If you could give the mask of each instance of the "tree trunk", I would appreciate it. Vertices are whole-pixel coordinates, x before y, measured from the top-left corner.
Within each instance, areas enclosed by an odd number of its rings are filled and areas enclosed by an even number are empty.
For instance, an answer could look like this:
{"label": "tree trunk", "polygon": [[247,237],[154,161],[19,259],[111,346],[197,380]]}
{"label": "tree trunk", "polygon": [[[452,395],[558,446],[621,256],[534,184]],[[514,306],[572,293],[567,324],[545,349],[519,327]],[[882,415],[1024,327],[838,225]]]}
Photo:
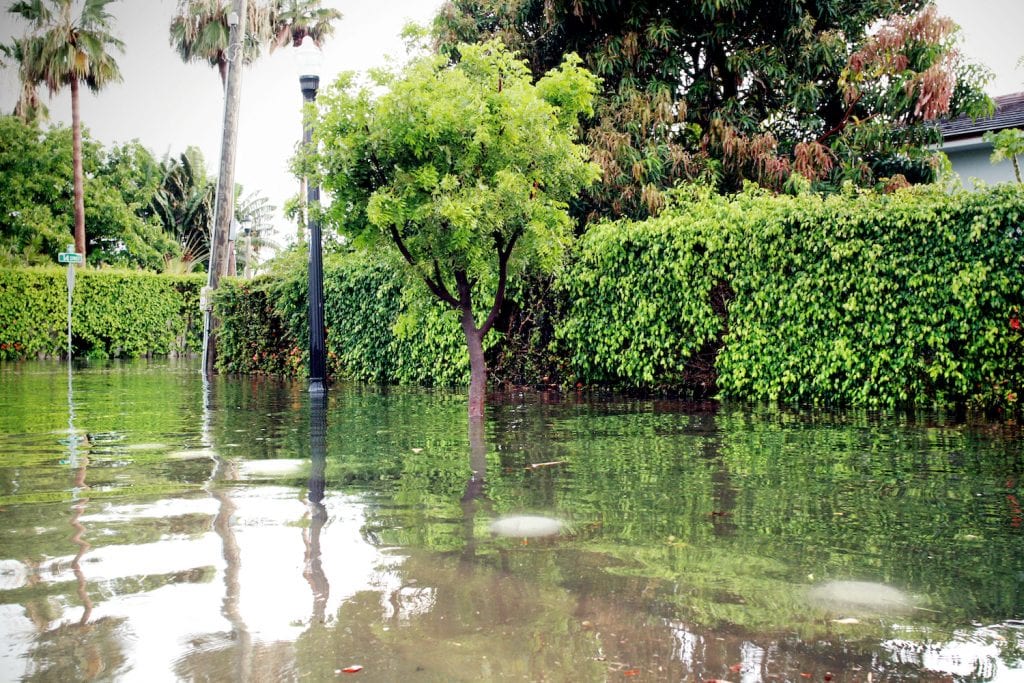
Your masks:
{"label": "tree trunk", "polygon": [[70,82],[72,113],[72,148],[73,160],[74,230],[75,251],[84,257],[86,253],[84,195],[84,179],[81,144],[81,129],[79,105],[79,83],[77,78],[72,78]]}
{"label": "tree trunk", "polygon": [[470,358],[471,379],[470,381],[468,411],[470,419],[483,417],[486,397],[487,370],[482,345],[482,332],[476,328],[471,309],[463,308],[461,319],[463,330],[465,334]]}
{"label": "tree trunk", "polygon": [[[228,251],[234,247],[229,240],[229,231],[233,216],[235,159],[239,108],[240,104],[242,67],[240,47],[246,31],[245,0],[234,0],[234,9],[240,18],[238,24],[231,29],[229,41],[232,46],[237,44],[239,51],[236,61],[228,63],[221,146],[221,155],[215,203],[214,233],[211,237],[207,287],[211,293],[217,290],[220,278],[228,274]],[[212,308],[205,311],[203,357],[203,375],[209,377],[216,371],[216,359],[219,322],[212,313]]]}

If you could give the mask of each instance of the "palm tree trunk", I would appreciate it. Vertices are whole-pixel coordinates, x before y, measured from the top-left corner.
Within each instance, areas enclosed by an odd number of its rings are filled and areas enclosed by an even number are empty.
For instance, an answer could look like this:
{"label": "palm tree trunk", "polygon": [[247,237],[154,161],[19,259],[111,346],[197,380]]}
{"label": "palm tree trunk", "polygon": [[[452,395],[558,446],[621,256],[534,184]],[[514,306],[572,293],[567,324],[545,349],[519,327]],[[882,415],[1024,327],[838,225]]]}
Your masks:
{"label": "palm tree trunk", "polygon": [[79,105],[79,83],[77,78],[72,78],[70,82],[72,113],[72,150],[73,160],[74,230],[75,251],[84,257],[86,253],[84,195],[84,179],[81,144],[81,129]]}

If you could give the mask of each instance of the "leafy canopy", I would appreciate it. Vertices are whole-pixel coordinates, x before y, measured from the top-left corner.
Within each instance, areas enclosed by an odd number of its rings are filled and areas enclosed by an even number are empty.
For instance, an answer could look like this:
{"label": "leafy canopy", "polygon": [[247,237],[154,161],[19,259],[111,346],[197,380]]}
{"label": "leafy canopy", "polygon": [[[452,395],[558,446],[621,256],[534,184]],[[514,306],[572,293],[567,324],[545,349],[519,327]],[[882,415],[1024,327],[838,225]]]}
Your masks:
{"label": "leafy canopy", "polygon": [[956,27],[921,0],[705,0],[574,0],[449,0],[435,18],[434,31],[438,52],[458,59],[459,44],[497,36],[525,55],[534,74],[544,73],[569,52],[579,53],[585,66],[603,79],[594,120],[587,124],[587,140],[605,175],[590,197],[590,210],[600,214],[642,216],[660,211],[664,204],[663,191],[681,180],[708,179],[726,191],[739,189],[745,179],[779,190],[794,172],[818,184],[819,189],[836,189],[848,180],[865,187],[899,174],[916,183],[933,175],[935,129],[924,124],[938,116],[983,113],[989,103],[980,88],[985,73],[961,60],[956,48]]}
{"label": "leafy canopy", "polygon": [[[43,132],[13,116],[2,116],[0,120],[0,262],[10,265],[55,263],[57,253],[67,246],[73,221],[73,172],[71,148],[72,130],[57,126]],[[177,251],[174,242],[165,235],[160,223],[153,214],[152,202],[161,178],[161,169],[150,153],[135,141],[105,150],[85,133],[82,146],[83,162],[86,174],[84,210],[91,226],[89,238],[90,263],[158,269],[162,266],[164,255]]]}
{"label": "leafy canopy", "polygon": [[590,114],[598,80],[572,54],[534,85],[528,67],[497,40],[460,47],[461,61],[451,65],[443,57],[429,56],[414,60],[402,74],[378,72],[371,87],[358,87],[351,75],[343,76],[322,100],[322,117],[317,129],[321,183],[335,197],[327,216],[345,234],[365,244],[392,240],[440,298],[445,299],[445,281],[463,274],[472,282],[495,281],[501,254],[516,245],[519,264],[534,260],[550,268],[558,263],[571,232],[566,203],[599,175],[584,146],[576,143],[577,116]]}
{"label": "leafy canopy", "polygon": [[123,52],[123,42],[112,34],[110,28],[112,18],[106,7],[112,0],[85,0],[81,4],[70,0],[18,0],[7,9],[9,13],[19,16],[30,23],[30,31],[20,41],[16,49],[22,80],[31,84],[45,84],[52,94],[73,83],[83,83],[96,93],[108,83],[121,81],[121,75],[115,60],[107,51],[110,47]]}

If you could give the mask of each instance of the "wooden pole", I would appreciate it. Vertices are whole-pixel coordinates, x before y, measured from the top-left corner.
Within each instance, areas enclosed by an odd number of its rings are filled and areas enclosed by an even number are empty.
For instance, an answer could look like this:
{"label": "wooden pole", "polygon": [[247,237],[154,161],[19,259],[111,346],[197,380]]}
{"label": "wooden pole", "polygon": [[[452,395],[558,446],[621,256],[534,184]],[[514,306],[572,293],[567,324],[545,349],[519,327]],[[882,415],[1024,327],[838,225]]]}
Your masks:
{"label": "wooden pole", "polygon": [[228,273],[229,232],[233,216],[234,194],[234,175],[239,107],[240,103],[242,66],[242,44],[246,29],[246,0],[234,0],[233,13],[239,20],[230,28],[227,71],[220,165],[216,197],[214,233],[211,237],[211,248],[204,319],[203,374],[208,377],[215,372],[217,333],[220,321],[213,315],[211,299],[218,286],[220,278]]}

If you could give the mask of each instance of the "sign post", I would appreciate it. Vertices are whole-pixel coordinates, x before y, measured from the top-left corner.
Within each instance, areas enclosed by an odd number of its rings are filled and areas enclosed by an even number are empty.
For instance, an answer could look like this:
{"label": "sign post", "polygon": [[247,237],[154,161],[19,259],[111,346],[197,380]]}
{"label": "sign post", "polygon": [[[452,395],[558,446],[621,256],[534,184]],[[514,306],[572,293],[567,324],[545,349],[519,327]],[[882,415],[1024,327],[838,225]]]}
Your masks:
{"label": "sign post", "polygon": [[75,264],[79,264],[84,261],[84,257],[74,251],[74,245],[68,245],[66,251],[58,254],[58,261],[68,265],[67,278],[67,294],[68,298],[67,315],[67,340],[69,372],[72,358],[72,297],[75,281]]}

